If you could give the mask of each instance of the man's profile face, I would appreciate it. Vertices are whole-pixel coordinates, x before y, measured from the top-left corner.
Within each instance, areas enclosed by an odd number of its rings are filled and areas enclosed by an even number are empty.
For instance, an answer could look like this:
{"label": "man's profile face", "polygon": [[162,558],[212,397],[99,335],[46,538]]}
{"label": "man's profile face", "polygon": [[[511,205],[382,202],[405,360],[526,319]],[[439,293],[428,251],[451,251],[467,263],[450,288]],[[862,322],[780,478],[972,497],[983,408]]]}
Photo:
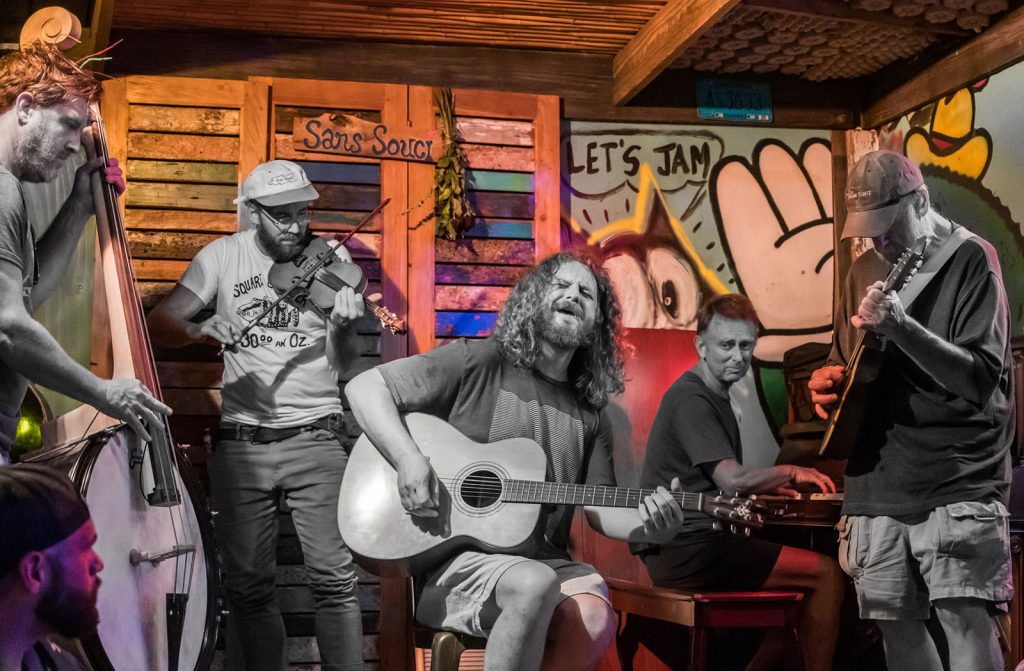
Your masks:
{"label": "man's profile face", "polygon": [[593,341],[598,317],[598,284],[589,268],[579,262],[569,261],[561,265],[553,276],[540,309],[540,335],[552,344],[561,347],[577,347],[586,345]]}
{"label": "man's profile face", "polygon": [[62,636],[74,638],[93,633],[99,622],[97,603],[98,590],[101,582],[98,576],[104,564],[93,548],[97,535],[91,519],[65,540],[45,551],[46,560],[50,568],[51,579],[39,597],[34,610],[38,619]]}
{"label": "man's profile face", "polygon": [[252,222],[256,226],[258,239],[266,252],[277,262],[287,261],[296,257],[307,244],[309,224],[309,201],[273,206],[263,206],[255,203],[251,204]]}
{"label": "man's profile face", "polygon": [[696,340],[698,352],[702,361],[707,369],[715,379],[728,386],[740,380],[749,370],[757,335],[756,327],[750,321],[725,317],[721,315],[715,315],[704,332]]}
{"label": "man's profile face", "polygon": [[920,196],[915,191],[901,198],[898,212],[889,230],[881,235],[871,239],[876,251],[891,263],[895,263],[906,250],[912,248],[917,240],[930,233],[923,217],[918,215],[916,208],[917,200]]}
{"label": "man's profile face", "polygon": [[22,127],[20,138],[16,141],[12,172],[22,181],[40,183],[53,181],[67,158],[79,151],[81,144],[81,134],[88,121],[88,107],[86,101],[80,98],[75,98],[47,107],[32,107],[27,121]]}

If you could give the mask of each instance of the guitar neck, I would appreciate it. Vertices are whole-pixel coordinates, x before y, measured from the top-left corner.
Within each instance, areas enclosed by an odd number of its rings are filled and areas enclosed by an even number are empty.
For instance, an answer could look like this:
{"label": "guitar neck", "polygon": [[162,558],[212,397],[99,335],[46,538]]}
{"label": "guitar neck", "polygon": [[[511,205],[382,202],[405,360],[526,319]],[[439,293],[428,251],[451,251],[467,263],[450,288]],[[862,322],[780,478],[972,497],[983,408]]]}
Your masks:
{"label": "guitar neck", "polygon": [[[505,480],[505,486],[501,499],[506,502],[552,504],[580,506],[619,507],[636,508],[644,498],[654,493],[655,489],[624,488],[601,485],[581,485],[518,480]],[[701,511],[704,495],[696,493],[670,492],[684,510]]]}

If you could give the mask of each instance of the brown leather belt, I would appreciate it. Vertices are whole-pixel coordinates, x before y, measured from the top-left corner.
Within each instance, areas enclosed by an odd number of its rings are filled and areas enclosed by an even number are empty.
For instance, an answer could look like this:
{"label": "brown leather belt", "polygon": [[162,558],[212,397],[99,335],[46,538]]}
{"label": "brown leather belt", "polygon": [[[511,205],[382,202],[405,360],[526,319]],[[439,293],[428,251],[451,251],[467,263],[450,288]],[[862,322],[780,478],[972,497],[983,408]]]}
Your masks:
{"label": "brown leather belt", "polygon": [[340,437],[345,436],[344,416],[338,412],[315,420],[309,424],[292,427],[274,428],[230,422],[221,422],[217,432],[218,441],[229,440],[246,441],[258,444],[278,442],[291,438],[303,432],[319,429],[327,430]]}

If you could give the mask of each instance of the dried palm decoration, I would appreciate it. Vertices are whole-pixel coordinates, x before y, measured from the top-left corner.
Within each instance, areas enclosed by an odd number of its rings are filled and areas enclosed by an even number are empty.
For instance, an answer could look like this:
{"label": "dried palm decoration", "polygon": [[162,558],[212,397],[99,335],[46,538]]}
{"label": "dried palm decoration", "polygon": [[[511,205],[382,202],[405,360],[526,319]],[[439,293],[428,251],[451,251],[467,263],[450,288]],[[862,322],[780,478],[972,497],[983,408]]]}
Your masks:
{"label": "dried palm decoration", "polygon": [[434,214],[436,235],[451,240],[461,236],[472,226],[474,214],[468,195],[465,170],[466,159],[462,148],[459,143],[461,139],[455,119],[453,94],[450,88],[443,88],[438,91],[435,97],[441,123],[443,147],[441,155],[436,163],[434,177]]}

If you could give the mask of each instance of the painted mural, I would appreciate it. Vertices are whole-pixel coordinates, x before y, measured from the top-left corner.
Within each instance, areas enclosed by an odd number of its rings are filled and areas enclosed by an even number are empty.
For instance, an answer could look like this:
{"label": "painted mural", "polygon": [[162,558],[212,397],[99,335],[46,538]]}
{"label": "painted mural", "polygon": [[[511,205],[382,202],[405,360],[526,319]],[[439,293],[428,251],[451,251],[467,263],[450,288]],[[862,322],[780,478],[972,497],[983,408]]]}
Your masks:
{"label": "painted mural", "polygon": [[806,342],[829,342],[831,329],[832,257],[832,186],[830,146],[823,133],[764,129],[572,123],[570,135],[564,138],[562,176],[571,238],[599,249],[624,311],[624,323],[627,327],[694,329],[696,312],[703,300],[716,294],[737,291],[750,297],[765,326],[752,373],[733,389],[748,463],[762,466],[775,460],[778,425],[784,420],[787,401],[780,367],[784,352]]}
{"label": "painted mural", "polygon": [[999,253],[1011,314],[1014,335],[1024,335],[1024,241],[1021,225],[1024,220],[1024,193],[1020,186],[1020,177],[1024,168],[1024,135],[1020,130],[1022,121],[1020,111],[1024,98],[1019,82],[1024,66],[1018,65],[991,77],[972,84],[881,129],[879,146],[904,153],[921,167],[933,204],[937,210],[991,242]]}

